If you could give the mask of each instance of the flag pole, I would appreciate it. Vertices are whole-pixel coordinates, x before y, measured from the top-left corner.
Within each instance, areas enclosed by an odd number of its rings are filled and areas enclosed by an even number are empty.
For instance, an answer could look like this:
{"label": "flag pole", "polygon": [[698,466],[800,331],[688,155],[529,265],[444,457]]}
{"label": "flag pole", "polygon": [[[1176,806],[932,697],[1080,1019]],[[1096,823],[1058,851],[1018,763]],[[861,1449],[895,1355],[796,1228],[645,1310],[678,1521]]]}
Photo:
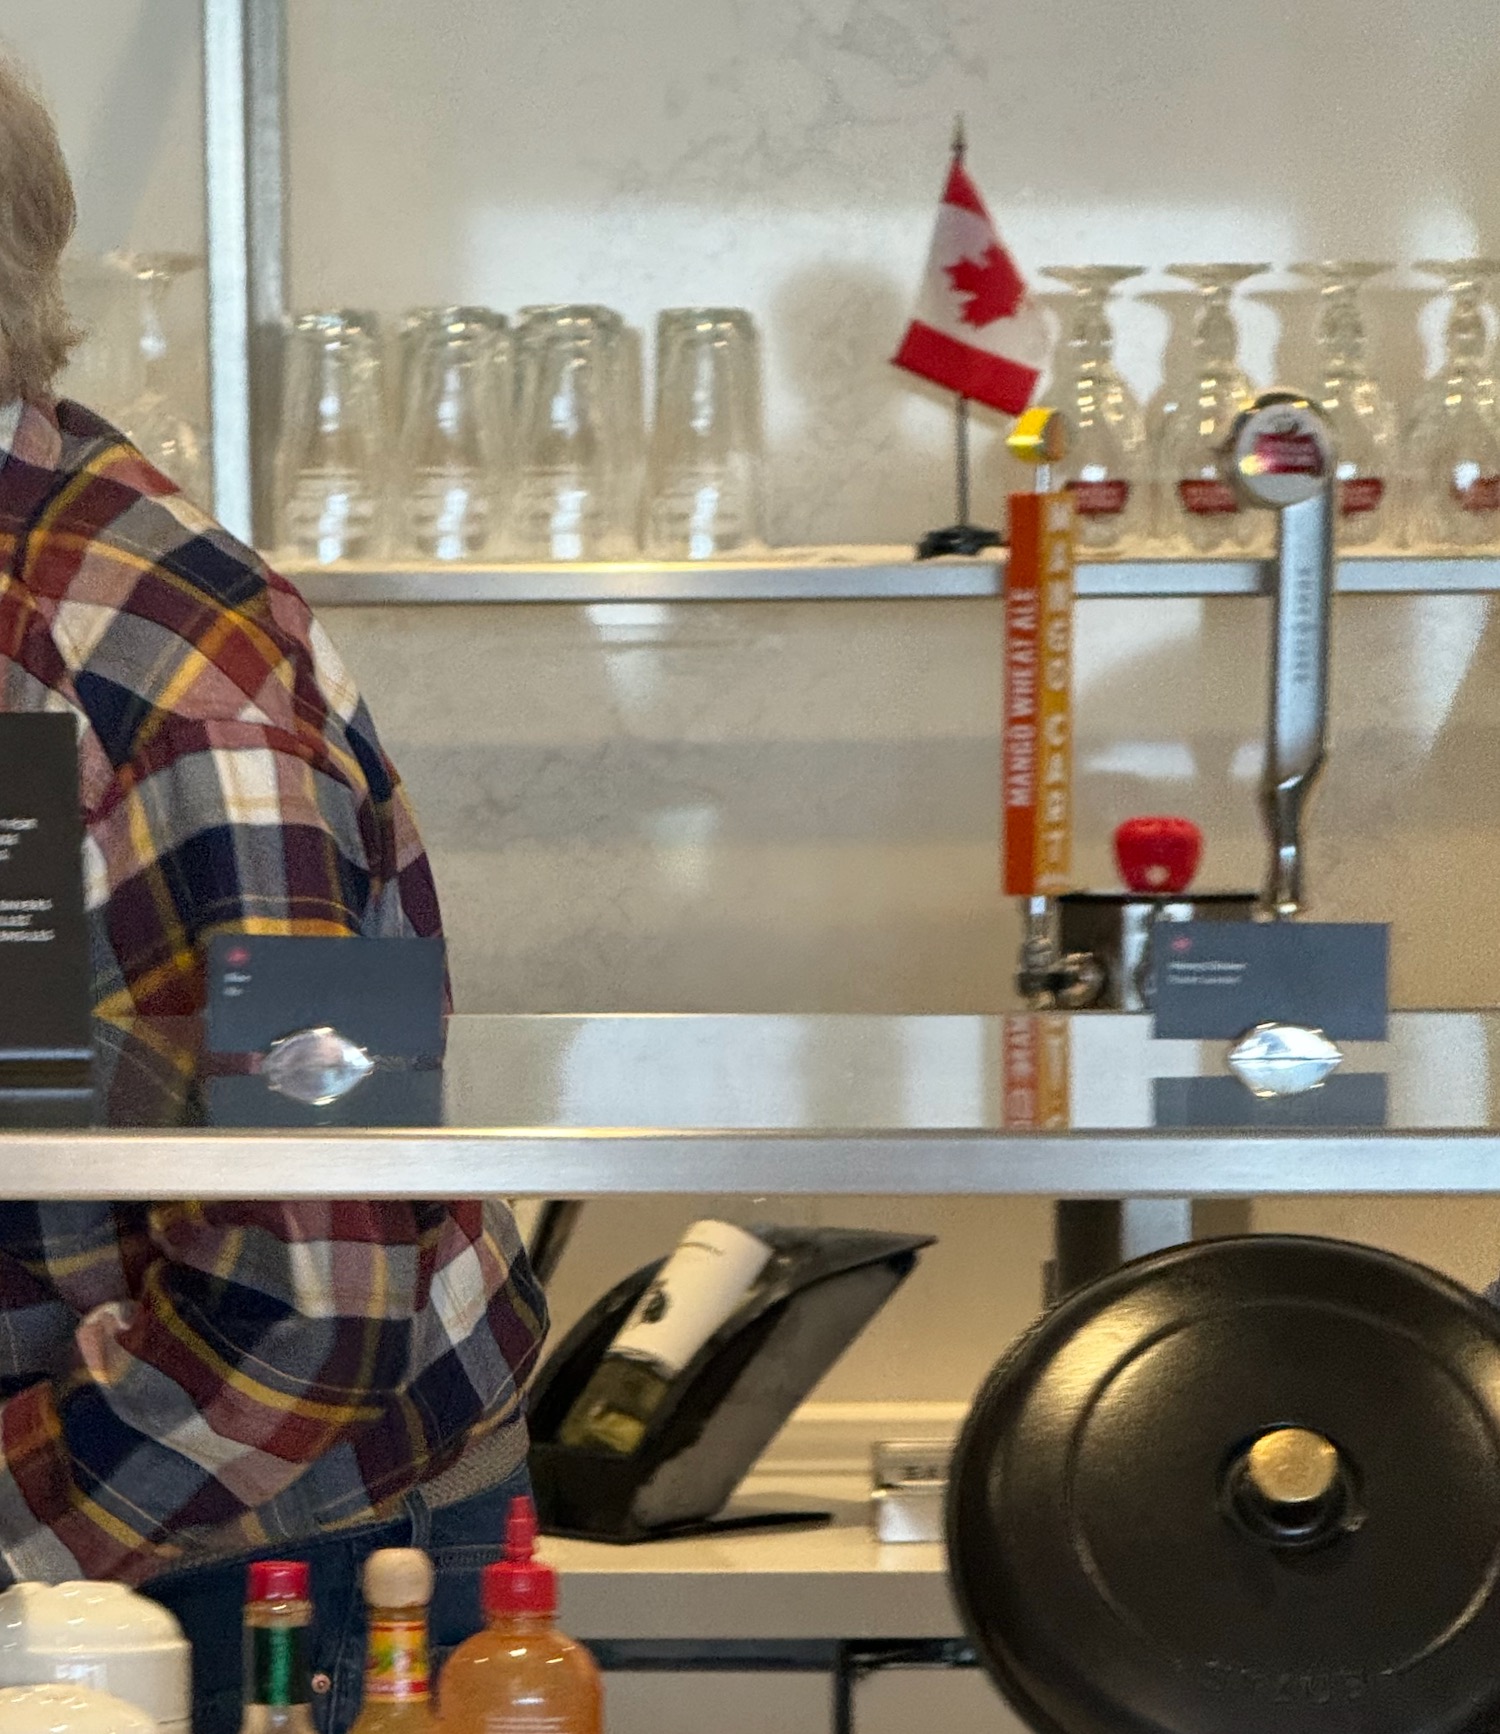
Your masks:
{"label": "flag pole", "polygon": [[[971,489],[969,398],[960,392],[956,397],[955,420],[955,481],[957,522],[945,528],[932,531],[923,536],[916,549],[916,559],[921,560],[944,556],[975,556],[1002,544],[1002,538],[997,532],[970,523]],[[953,164],[960,165],[964,162],[967,145],[963,114],[958,112],[955,116],[951,145]]]}
{"label": "flag pole", "polygon": [[968,526],[970,522],[969,404],[969,399],[961,393],[956,400],[956,448],[955,453],[957,526]]}
{"label": "flag pole", "polygon": [[971,493],[971,471],[969,437],[969,399],[960,393],[956,398],[955,419],[955,481],[957,520],[953,525],[932,531],[923,536],[916,549],[916,559],[921,560],[946,556],[975,556],[1003,544],[1001,536],[994,530],[976,525],[970,521]]}
{"label": "flag pole", "polygon": [[[955,528],[967,528],[970,524],[970,456],[969,433],[969,398],[960,392],[956,400],[955,459],[957,521]],[[952,154],[954,162],[962,164],[966,155],[966,137],[963,113],[955,114],[952,142]]]}
{"label": "flag pole", "polygon": [[921,560],[944,556],[975,556],[1004,543],[997,531],[973,524],[970,520],[971,473],[969,439],[969,399],[961,394],[956,397],[955,422],[955,482],[957,522],[947,527],[931,531],[922,537],[916,550],[916,559]]}

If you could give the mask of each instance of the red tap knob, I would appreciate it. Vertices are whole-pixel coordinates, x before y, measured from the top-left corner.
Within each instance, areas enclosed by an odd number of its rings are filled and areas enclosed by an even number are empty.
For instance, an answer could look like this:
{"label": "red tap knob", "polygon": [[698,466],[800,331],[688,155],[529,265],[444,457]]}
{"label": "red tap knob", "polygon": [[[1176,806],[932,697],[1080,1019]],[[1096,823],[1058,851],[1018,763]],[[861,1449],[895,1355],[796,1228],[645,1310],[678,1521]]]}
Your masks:
{"label": "red tap knob", "polygon": [[1148,816],[1129,819],[1118,826],[1114,834],[1114,850],[1120,874],[1129,891],[1145,893],[1179,893],[1186,890],[1199,866],[1203,845],[1202,832],[1187,818],[1168,816]]}

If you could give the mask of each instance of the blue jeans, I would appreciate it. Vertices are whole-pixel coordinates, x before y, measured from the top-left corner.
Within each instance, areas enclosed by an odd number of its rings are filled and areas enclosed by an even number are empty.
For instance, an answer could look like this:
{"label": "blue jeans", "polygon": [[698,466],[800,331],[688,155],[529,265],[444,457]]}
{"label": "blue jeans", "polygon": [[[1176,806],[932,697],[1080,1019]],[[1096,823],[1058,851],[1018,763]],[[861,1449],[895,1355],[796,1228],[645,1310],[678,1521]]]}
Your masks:
{"label": "blue jeans", "polygon": [[242,1622],[247,1566],[251,1559],[286,1557],[309,1561],[314,1617],[310,1640],[314,1716],[323,1734],[344,1734],[359,1710],[362,1695],[366,1619],[360,1579],[364,1561],[371,1552],[386,1547],[422,1547],[432,1556],[437,1584],[430,1612],[433,1674],[451,1649],[483,1625],[479,1596],[481,1568],[501,1556],[509,1501],[530,1490],[525,1465],[498,1488],[437,1511],[429,1510],[419,1491],[409,1496],[403,1514],[396,1519],[162,1576],[143,1590],[174,1612],[193,1647],[193,1734],[237,1734],[242,1718]]}

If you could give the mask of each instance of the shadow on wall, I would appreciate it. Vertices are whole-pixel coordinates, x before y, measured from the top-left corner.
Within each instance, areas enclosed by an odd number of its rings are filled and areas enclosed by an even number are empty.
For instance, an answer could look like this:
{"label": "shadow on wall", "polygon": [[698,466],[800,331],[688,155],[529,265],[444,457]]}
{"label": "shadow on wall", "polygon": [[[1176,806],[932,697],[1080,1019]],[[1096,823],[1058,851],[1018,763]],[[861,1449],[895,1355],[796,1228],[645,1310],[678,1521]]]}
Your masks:
{"label": "shadow on wall", "polygon": [[[774,297],[766,326],[772,348],[768,395],[787,400],[785,413],[767,418],[778,427],[768,476],[777,538],[792,545],[817,542],[914,543],[929,527],[952,520],[951,395],[890,364],[911,314],[911,287],[893,276],[823,261],[788,274]],[[870,469],[890,479],[886,487],[870,489]]]}

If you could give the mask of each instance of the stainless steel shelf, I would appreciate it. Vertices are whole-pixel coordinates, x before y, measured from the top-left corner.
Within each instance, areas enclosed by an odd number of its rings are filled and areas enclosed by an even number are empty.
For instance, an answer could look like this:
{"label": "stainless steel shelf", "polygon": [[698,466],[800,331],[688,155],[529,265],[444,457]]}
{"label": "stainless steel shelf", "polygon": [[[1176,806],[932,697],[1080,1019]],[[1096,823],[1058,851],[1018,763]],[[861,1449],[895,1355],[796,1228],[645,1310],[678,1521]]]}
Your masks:
{"label": "stainless steel shelf", "polygon": [[0,1135],[0,1198],[35,1200],[214,1198],[522,1196],[582,1198],[650,1194],[1246,1197],[1267,1195],[1500,1193],[1500,1134],[1442,1132],[1257,1133],[1145,1132],[1002,1133],[958,1130],[926,1132],[714,1132],[549,1128],[409,1132],[161,1133],[63,1132]]}
{"label": "stainless steel shelf", "polygon": [[[1500,1193],[1500,1012],[1393,1013],[1387,1042],[1346,1044],[1341,1076],[1375,1071],[1385,1079],[1386,1129],[1279,1130],[1246,1095],[1240,1124],[1196,1129],[1156,1125],[1160,1080],[1225,1078],[1225,1043],[1154,1040],[1147,1016],[1080,1013],[1032,1031],[1027,1016],[752,1015],[456,1016],[450,1020],[438,1090],[412,1075],[407,1125],[390,1125],[399,1098],[379,1096],[385,1126],[329,1125],[327,1116],[295,1109],[255,1079],[205,1079],[196,1095],[187,1029],[176,1025],[100,1026],[98,1049],[99,1100],[48,1112],[14,1092],[0,1100],[0,1199],[513,1195],[578,1198],[633,1194],[1113,1196],[1193,1197],[1344,1193]],[[1014,1051],[1045,1034],[1053,1085],[1070,1131],[1002,1130]],[[335,1110],[346,1123],[361,1107],[357,1093]]]}
{"label": "stainless steel shelf", "polygon": [[[993,559],[913,561],[905,548],[788,550],[746,561],[578,563],[548,565],[352,563],[324,566],[278,561],[279,567],[315,606],[556,603],[560,604],[945,599],[997,596],[1004,562]],[[1088,562],[1078,567],[1077,592],[1087,598],[1246,596],[1263,592],[1270,562],[1162,559]],[[1355,556],[1340,562],[1336,587],[1346,594],[1469,593],[1500,592],[1500,557]]]}

